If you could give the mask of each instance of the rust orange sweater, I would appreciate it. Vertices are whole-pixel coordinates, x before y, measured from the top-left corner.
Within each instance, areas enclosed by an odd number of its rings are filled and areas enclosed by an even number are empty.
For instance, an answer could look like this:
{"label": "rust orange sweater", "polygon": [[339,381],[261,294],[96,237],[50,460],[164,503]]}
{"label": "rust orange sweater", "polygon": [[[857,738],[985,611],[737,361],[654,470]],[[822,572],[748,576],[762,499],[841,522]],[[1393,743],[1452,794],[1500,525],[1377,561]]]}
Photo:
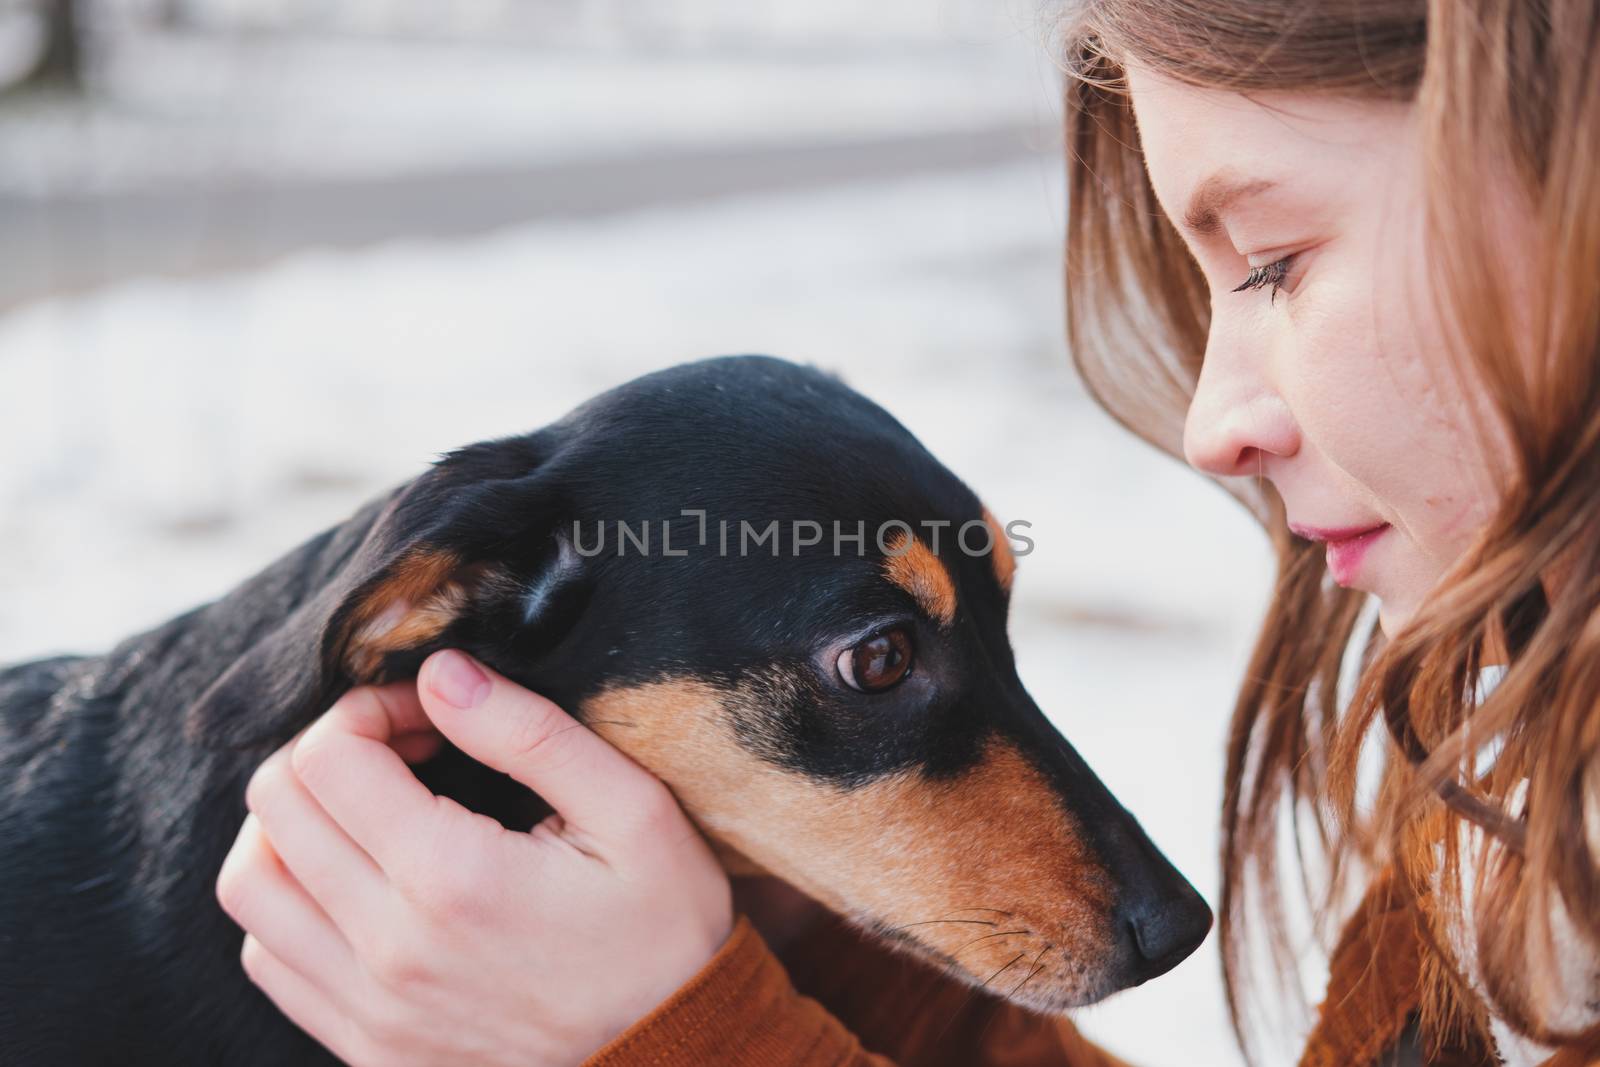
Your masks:
{"label": "rust orange sweater", "polygon": [[[585,1062],[584,1067],[1128,1067],[1124,1062],[1090,1043],[1064,1018],[1039,1015],[969,987],[858,934],[836,919],[812,929],[781,962],[742,915],[726,945],[687,985]],[[1381,877],[1345,928],[1330,962],[1330,984],[1300,1067],[1372,1067],[1393,1045],[1418,1010],[1423,942],[1412,913]],[[1498,1060],[1478,1042],[1438,1050],[1429,1067],[1492,1067]],[[1558,1056],[1545,1067],[1583,1067],[1590,1059]]]}

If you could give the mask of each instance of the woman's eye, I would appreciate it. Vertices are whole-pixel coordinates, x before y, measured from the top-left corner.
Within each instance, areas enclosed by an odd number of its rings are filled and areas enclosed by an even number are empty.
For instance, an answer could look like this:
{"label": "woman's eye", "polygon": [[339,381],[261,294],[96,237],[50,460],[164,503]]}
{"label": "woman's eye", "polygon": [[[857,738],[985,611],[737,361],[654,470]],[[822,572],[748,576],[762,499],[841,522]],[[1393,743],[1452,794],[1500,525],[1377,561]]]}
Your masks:
{"label": "woman's eye", "polygon": [[1271,287],[1269,302],[1275,302],[1276,293],[1283,287],[1293,256],[1287,256],[1272,263],[1251,268],[1244,281],[1230,291],[1235,292]]}
{"label": "woman's eye", "polygon": [[906,627],[893,627],[873,635],[841,653],[837,662],[837,668],[842,680],[853,689],[865,693],[877,693],[892,688],[909,674],[913,658],[913,641]]}

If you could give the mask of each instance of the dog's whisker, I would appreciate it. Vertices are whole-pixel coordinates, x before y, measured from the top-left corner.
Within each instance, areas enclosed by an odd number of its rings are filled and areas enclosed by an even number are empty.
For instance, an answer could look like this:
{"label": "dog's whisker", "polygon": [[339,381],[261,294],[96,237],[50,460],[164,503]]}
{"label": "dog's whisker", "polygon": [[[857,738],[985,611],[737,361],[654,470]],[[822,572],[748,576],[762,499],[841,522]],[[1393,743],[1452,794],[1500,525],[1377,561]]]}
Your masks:
{"label": "dog's whisker", "polygon": [[1001,974],[1017,962],[1025,957],[1026,953],[1020,953],[995,972],[978,987],[980,991],[986,988]]}
{"label": "dog's whisker", "polygon": [[[1040,960],[1053,946],[1047,943],[1034,958],[1034,967],[1025,978],[1006,994],[1008,998],[1014,997],[1020,990],[1025,985],[1044,969],[1044,964]],[[996,1014],[992,1013],[979,1033],[976,1043],[981,1048],[983,1038],[994,1020]]]}
{"label": "dog's whisker", "polygon": [[1010,930],[983,935],[964,944],[950,953],[953,958],[968,947],[986,940],[1001,937],[1023,935],[1030,935],[1034,932],[1030,930]]}
{"label": "dog's whisker", "polygon": [[988,912],[1001,915],[1007,917],[1014,917],[1014,913],[998,909],[978,907],[962,908],[952,909],[952,914],[961,912],[976,911]]}
{"label": "dog's whisker", "polygon": [[[977,937],[959,946],[949,953],[949,961],[941,965],[942,976],[948,976],[962,969],[956,958],[962,952],[983,941],[996,938],[1016,936],[1031,936],[1034,932],[1028,929],[999,931]],[[993,922],[969,920],[931,920],[923,923],[907,924],[918,925],[943,922],[972,923],[980,925],[999,925]],[[1006,916],[1013,914],[999,909],[975,908],[966,908],[955,911],[985,911]],[[922,999],[923,1003],[936,992],[938,987],[932,987]],[[971,1001],[973,992],[969,991],[968,995],[963,1002],[963,1007]],[[953,1014],[944,1026],[947,1030],[954,1018]],[[935,1041],[943,1035],[943,1028]]]}
{"label": "dog's whisker", "polygon": [[[956,956],[973,944],[996,937],[1015,936],[1032,933],[1032,931],[1003,931],[993,934],[983,935],[957,948],[948,954],[947,961],[939,965],[941,979],[947,979],[952,975],[964,969],[956,960]],[[934,1039],[935,1045],[953,1023],[960,1011],[970,1004],[974,996],[974,991],[970,987],[959,1008],[951,1012],[940,1032]],[[916,1008],[911,1014],[919,1014],[923,1006],[939,992],[939,984],[931,984],[919,999]]]}
{"label": "dog's whisker", "polygon": [[917,926],[936,924],[967,924],[991,926],[997,926],[995,922],[984,920],[943,919],[939,920],[929,920],[910,923],[892,928],[891,933]]}
{"label": "dog's whisker", "polygon": [[1010,997],[1015,996],[1018,991],[1044,969],[1044,964],[1040,960],[1052,946],[1046,945],[1035,957],[1035,965],[1028,975],[1006,995]]}
{"label": "dog's whisker", "polygon": [[[927,920],[905,924],[889,929],[888,933],[893,933],[916,926],[944,923],[960,924],[964,923],[996,926],[1000,923],[987,920],[955,919],[942,918],[935,920]],[[985,912],[1006,917],[1013,917],[1013,913],[1000,909],[981,907],[963,907],[949,910],[945,915],[955,915],[965,912]]]}

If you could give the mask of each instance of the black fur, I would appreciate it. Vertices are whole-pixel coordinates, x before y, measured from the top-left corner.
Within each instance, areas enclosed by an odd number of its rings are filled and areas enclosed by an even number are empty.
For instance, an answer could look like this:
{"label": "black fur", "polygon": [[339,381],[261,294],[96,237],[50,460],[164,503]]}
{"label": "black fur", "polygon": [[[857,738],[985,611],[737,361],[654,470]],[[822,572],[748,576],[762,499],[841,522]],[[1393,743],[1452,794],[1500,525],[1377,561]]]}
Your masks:
{"label": "black fur", "polygon": [[[243,817],[243,786],[260,760],[357,682],[407,676],[435,648],[459,647],[573,710],[600,687],[688,672],[716,685],[770,685],[772,701],[740,729],[757,754],[805,774],[850,786],[905,768],[949,776],[972,762],[985,735],[1003,732],[1034,753],[1119,866],[1165,863],[1021,690],[1005,634],[1006,600],[987,557],[941,553],[955,574],[963,625],[942,633],[901,590],[882,580],[882,556],[870,533],[887,520],[977,520],[978,499],[885,412],[825,374],[759,356],[692,363],[630,382],[532,435],[468,446],[295,550],[226,596],[94,657],[48,659],[0,671],[0,1064],[319,1064],[329,1059],[247,982],[237,961],[241,934],[214,902],[214,879]],[[441,548],[502,573],[473,594],[470,610],[434,641],[388,656],[373,677],[352,677],[347,660],[351,613],[417,547]],[[828,683],[817,652],[827,642],[898,619],[915,628],[921,649],[913,677],[889,694],[868,697]],[[543,813],[536,798],[450,751],[424,770],[430,784],[517,827]],[[865,523],[867,544],[835,556],[831,540],[794,552],[790,521]],[[779,555],[718,551],[719,521],[783,524]],[[618,521],[651,524],[652,550],[577,554]],[[666,556],[659,541],[664,520],[683,556]],[[684,509],[707,512],[708,544],[698,545],[699,521]]]}

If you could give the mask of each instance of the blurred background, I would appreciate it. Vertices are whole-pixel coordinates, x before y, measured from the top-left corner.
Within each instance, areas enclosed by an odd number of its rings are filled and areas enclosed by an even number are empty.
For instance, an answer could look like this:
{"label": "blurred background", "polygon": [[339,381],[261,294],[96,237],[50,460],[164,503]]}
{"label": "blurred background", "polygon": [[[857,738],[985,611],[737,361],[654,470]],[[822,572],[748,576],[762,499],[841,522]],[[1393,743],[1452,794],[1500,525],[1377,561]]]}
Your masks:
{"label": "blurred background", "polygon": [[[1061,333],[1062,170],[1052,0],[322,0],[0,0],[0,663],[66,650],[93,651],[221,592],[454,445],[540,426],[596,391],[677,360],[758,351],[827,366],[897,414],[1003,518],[1028,520],[1038,548],[1021,562],[1011,633],[1034,697],[1213,903],[1224,728],[1271,574],[1266,539],[1227,496],[1113,426],[1075,383]],[[1214,939],[1173,974],[1079,1014],[1087,1032],[1138,1064],[1233,1064]]]}

